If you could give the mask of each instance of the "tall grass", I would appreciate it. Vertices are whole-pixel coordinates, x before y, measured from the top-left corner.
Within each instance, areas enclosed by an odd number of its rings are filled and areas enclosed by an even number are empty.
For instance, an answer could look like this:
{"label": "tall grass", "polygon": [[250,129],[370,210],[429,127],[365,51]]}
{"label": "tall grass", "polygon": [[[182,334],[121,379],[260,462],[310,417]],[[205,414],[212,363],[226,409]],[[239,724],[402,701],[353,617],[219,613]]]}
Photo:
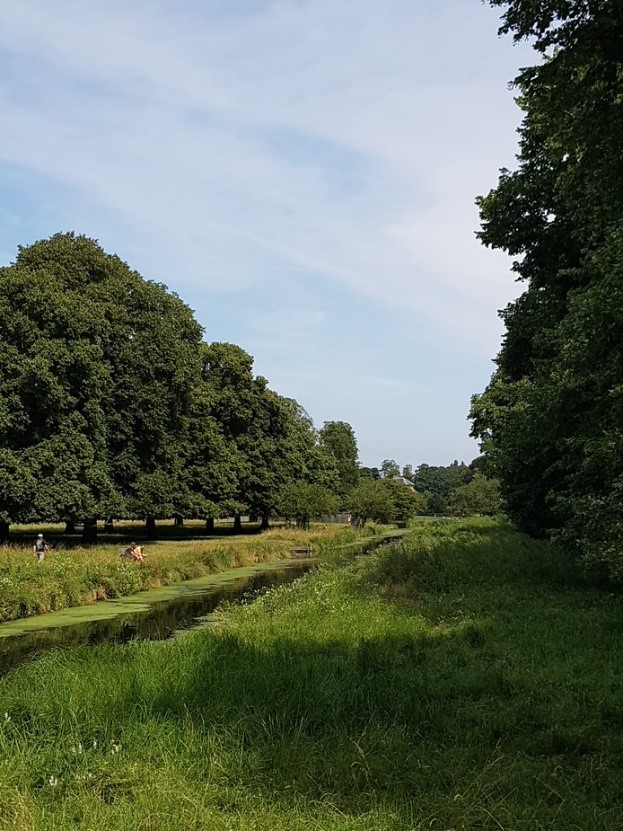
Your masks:
{"label": "tall grass", "polygon": [[158,588],[178,581],[195,578],[237,567],[288,558],[293,548],[310,544],[318,552],[354,540],[358,534],[355,530],[338,526],[319,526],[306,533],[293,529],[268,531],[260,535],[177,542],[155,542],[147,546],[148,558],[141,564],[119,557],[120,547],[111,545],[86,548],[59,549],[49,553],[43,562],[38,562],[30,552],[8,547],[0,548],[0,621],[7,621],[95,602],[99,600],[129,595],[142,590]]}
{"label": "tall grass", "polygon": [[619,599],[575,584],[562,555],[545,544],[530,542],[503,525],[483,521],[431,526],[349,567],[325,568],[291,586],[278,588],[249,606],[223,609],[215,628],[163,643],[82,649],[50,655],[0,681],[0,828],[180,831],[233,829],[407,831],[477,829],[487,831],[612,831],[623,826],[623,694],[623,613]]}

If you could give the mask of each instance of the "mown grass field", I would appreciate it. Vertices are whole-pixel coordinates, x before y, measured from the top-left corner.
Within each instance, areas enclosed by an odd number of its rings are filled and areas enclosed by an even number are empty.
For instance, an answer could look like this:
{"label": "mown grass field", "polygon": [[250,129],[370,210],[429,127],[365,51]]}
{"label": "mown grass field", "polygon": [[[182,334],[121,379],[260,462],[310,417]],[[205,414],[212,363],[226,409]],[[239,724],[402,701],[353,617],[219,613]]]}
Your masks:
{"label": "mown grass field", "polygon": [[108,831],[270,830],[281,831],[421,831],[425,829],[497,831],[614,831],[623,827],[623,611],[620,598],[580,585],[562,555],[546,544],[526,540],[504,524],[481,520],[423,526],[406,540],[346,566],[326,567],[291,586],[275,590],[249,606],[222,610],[217,626],[168,642],[76,650],[47,656],[0,680],[0,829],[104,829]]}
{"label": "mown grass field", "polygon": [[[317,525],[307,532],[290,529],[271,530],[260,534],[180,541],[154,541],[146,545],[147,560],[141,564],[119,557],[119,544],[52,550],[41,563],[27,550],[11,547],[0,548],[0,622],[18,619],[76,606],[89,605],[99,600],[125,596],[177,582],[200,577],[237,567],[289,558],[292,548],[309,545],[319,552],[334,546],[345,544],[364,536],[363,532],[343,526]],[[365,528],[365,535],[374,534],[376,529]]]}

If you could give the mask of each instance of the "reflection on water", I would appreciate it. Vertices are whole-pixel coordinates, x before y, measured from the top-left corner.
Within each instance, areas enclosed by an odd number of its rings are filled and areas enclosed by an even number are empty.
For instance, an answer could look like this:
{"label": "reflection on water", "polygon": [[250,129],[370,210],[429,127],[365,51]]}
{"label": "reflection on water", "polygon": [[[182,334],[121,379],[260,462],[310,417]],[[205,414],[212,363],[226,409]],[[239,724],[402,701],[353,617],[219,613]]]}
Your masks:
{"label": "reflection on water", "polygon": [[73,625],[38,631],[0,640],[0,676],[26,660],[35,658],[51,649],[106,643],[125,643],[136,638],[155,640],[167,639],[177,632],[197,626],[223,602],[247,602],[270,587],[294,581],[312,568],[312,563],[293,563],[287,567],[272,570],[170,599],[154,602],[148,610],[121,615],[110,619],[83,622]]}

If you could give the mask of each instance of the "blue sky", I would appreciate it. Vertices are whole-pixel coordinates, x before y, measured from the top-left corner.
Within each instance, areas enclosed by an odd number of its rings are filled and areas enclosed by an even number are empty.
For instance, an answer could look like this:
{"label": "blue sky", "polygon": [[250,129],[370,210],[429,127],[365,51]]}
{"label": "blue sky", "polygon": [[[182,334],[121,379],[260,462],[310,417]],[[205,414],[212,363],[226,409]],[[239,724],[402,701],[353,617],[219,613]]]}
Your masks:
{"label": "blue sky", "polygon": [[494,186],[500,166],[513,167],[520,113],[507,86],[520,67],[535,61],[529,49],[497,38],[498,14],[476,0],[119,0],[88,4],[78,0],[24,0],[0,5],[0,264],[11,262],[17,247],[64,229],[88,234],[149,278],[166,283],[194,308],[209,340],[235,341],[255,356],[255,367],[279,393],[297,398],[319,426],[326,420],[346,420],[354,426],[363,464],[379,464],[385,457],[414,465],[474,458],[478,448],[468,436],[469,397],[487,384],[502,330],[496,313],[519,292],[504,254],[482,250],[473,234],[479,223],[473,198]]}

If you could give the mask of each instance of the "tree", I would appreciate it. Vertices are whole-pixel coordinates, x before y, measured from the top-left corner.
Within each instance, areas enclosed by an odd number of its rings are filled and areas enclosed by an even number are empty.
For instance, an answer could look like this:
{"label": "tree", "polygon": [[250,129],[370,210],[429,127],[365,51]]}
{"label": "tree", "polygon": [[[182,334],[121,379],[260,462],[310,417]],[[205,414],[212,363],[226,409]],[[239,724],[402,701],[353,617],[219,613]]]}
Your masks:
{"label": "tree", "polygon": [[453,514],[459,516],[482,515],[494,516],[500,512],[501,508],[499,481],[495,479],[488,479],[477,471],[470,482],[453,490],[450,497],[450,509]]}
{"label": "tree", "polygon": [[479,438],[487,459],[487,468],[499,477],[508,512],[521,528],[536,535],[558,532],[586,563],[594,565],[611,578],[619,579],[623,573],[623,525],[619,498],[623,474],[623,444],[621,437],[623,350],[623,161],[620,151],[623,128],[623,6],[604,0],[511,0],[491,0],[492,5],[505,7],[503,29],[517,39],[531,37],[543,60],[536,66],[523,70],[516,80],[524,113],[518,170],[502,171],[497,189],[479,200],[482,220],[481,239],[487,246],[503,249],[516,258],[514,269],[527,286],[522,296],[501,313],[507,330],[489,388],[472,402],[473,435]]}
{"label": "tree", "polygon": [[284,486],[279,496],[278,505],[280,511],[286,519],[294,518],[299,528],[308,529],[310,519],[317,519],[334,514],[338,510],[339,498],[322,486],[305,482],[293,482]]}
{"label": "tree", "polygon": [[400,470],[399,466],[395,460],[391,459],[385,459],[382,463],[380,471],[381,473],[381,477],[386,479],[395,476],[400,475]]}
{"label": "tree", "polygon": [[394,506],[390,492],[383,480],[364,480],[358,484],[351,494],[349,500],[349,507],[356,525],[362,528],[369,519],[384,523],[391,522],[394,514]]}
{"label": "tree", "polygon": [[408,485],[396,479],[384,479],[382,484],[389,494],[392,505],[392,514],[391,519],[399,524],[404,525],[412,518],[417,515],[424,513],[427,503],[427,499]]}
{"label": "tree", "polygon": [[381,473],[377,467],[369,467],[361,466],[359,469],[359,480],[363,479],[370,480],[376,480],[381,478]]}
{"label": "tree", "polygon": [[350,424],[342,421],[327,421],[319,431],[320,446],[331,455],[337,468],[339,482],[337,486],[337,492],[343,504],[356,485],[359,479],[358,452],[356,439],[353,429]]}
{"label": "tree", "polygon": [[[77,241],[72,237],[55,237],[46,244],[38,243],[27,249],[20,248],[16,263],[0,270],[0,376],[3,380],[0,396],[0,446],[3,452],[3,478],[0,500],[5,526],[11,521],[46,520],[56,521],[92,515],[115,490],[107,463],[107,432],[105,399],[111,379],[110,367],[106,364],[102,340],[105,327],[96,298],[84,290],[86,280],[76,258],[65,257],[65,249]],[[37,251],[49,255],[37,257]]]}
{"label": "tree", "polygon": [[26,465],[35,485],[28,511],[39,520],[84,520],[86,541],[95,537],[97,516],[146,510],[143,495],[160,482],[164,488],[153,506],[169,505],[169,495],[181,473],[180,443],[187,432],[188,403],[198,375],[201,330],[188,307],[161,285],[146,281],[118,258],[105,253],[94,240],[71,234],[59,234],[19,250],[15,264],[0,271],[0,370],[5,381],[0,412],[7,414],[0,432],[0,446]]}
{"label": "tree", "polygon": [[262,526],[266,529],[271,514],[276,510],[284,487],[289,483],[299,481],[318,484],[331,490],[337,486],[337,470],[335,460],[321,448],[311,418],[296,401],[281,396],[269,389],[267,379],[253,375],[253,357],[234,344],[214,343],[205,348],[203,375],[213,395],[212,412],[230,448],[232,469],[235,473],[236,487],[234,497],[238,504],[262,517]]}
{"label": "tree", "polygon": [[412,480],[416,490],[426,498],[427,503],[425,512],[431,515],[444,515],[448,513],[450,495],[453,489],[464,483],[466,477],[470,475],[469,470],[465,465],[457,462],[445,467],[422,464],[417,467],[413,475]]}

